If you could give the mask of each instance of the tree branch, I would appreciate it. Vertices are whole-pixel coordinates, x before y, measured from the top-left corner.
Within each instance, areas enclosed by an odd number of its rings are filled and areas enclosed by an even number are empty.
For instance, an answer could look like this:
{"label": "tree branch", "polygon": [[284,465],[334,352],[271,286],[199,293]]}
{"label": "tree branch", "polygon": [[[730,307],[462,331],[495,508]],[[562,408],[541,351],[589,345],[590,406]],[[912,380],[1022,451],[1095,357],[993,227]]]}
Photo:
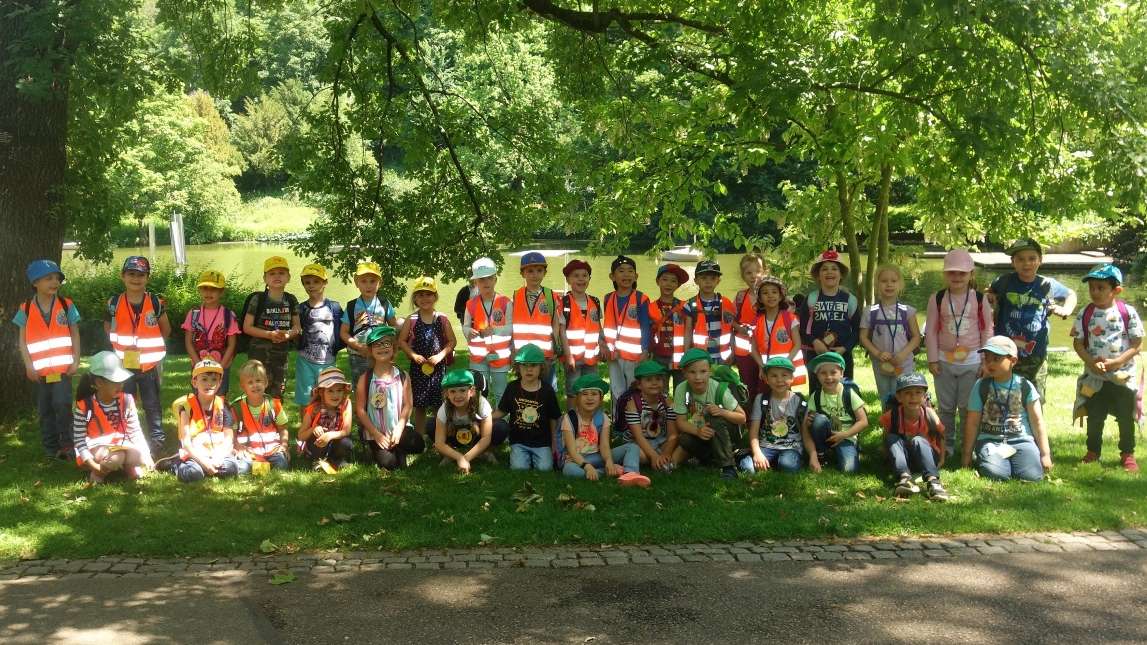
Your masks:
{"label": "tree branch", "polygon": [[550,0],[522,0],[522,6],[543,17],[560,22],[576,30],[591,33],[604,33],[613,23],[640,22],[650,22],[671,23],[715,35],[722,35],[726,33],[725,28],[682,17],[669,12],[637,12],[629,13],[616,9],[604,11],[581,11],[560,7]]}

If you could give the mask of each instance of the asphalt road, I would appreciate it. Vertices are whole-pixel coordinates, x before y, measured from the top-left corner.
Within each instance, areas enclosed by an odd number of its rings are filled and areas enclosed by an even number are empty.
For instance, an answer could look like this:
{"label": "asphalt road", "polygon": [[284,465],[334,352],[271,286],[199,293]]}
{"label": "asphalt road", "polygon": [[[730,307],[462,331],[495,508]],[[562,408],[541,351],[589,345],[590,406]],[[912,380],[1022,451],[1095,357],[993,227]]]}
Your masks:
{"label": "asphalt road", "polygon": [[944,560],[805,563],[638,565],[561,570],[513,569],[438,571],[407,570],[305,577],[274,587],[265,578],[136,578],[0,583],[0,643],[66,643],[131,645],[137,643],[332,643],[355,642],[467,643],[535,643],[822,642],[1147,642],[1147,552],[1139,550],[1062,554],[1031,553]]}

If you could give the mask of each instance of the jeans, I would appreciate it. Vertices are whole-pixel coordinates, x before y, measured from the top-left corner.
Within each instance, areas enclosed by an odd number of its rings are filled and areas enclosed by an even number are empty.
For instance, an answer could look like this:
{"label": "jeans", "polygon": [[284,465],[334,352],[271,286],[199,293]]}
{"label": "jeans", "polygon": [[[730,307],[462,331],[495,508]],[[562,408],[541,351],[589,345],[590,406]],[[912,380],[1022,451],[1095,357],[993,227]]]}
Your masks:
{"label": "jeans", "polygon": [[1016,363],[1013,369],[1013,373],[1025,377],[1034,384],[1040,396],[1040,400],[1045,400],[1047,371],[1046,355],[1040,356],[1029,355],[1029,356],[1022,358]]}
{"label": "jeans", "polygon": [[487,399],[493,409],[497,409],[498,403],[506,388],[508,379],[508,368],[491,368],[487,362],[478,363],[470,362],[470,369],[483,375],[486,381],[488,390]]}
{"label": "jeans", "polygon": [[[206,471],[202,468],[198,462],[189,459],[188,461],[182,462],[176,466],[175,473],[178,480],[183,483],[189,483],[199,481],[207,477]],[[239,461],[233,457],[227,457],[223,461],[217,468],[214,476],[218,478],[228,478],[237,476],[240,472]]]}
{"label": "jeans", "polygon": [[363,442],[370,453],[375,463],[380,469],[393,470],[406,467],[406,456],[410,454],[422,454],[426,448],[425,439],[413,427],[408,425],[401,435],[398,445],[390,449],[383,449],[375,441],[363,438]]}
{"label": "jeans", "polygon": [[[938,414],[945,429],[945,439],[946,449],[949,455],[955,454],[958,448],[962,449],[963,425],[967,415],[967,407],[974,385],[978,378],[980,363],[960,365],[939,361],[940,374],[934,377],[934,385],[937,398]],[[956,417],[959,412],[959,425]]]}
{"label": "jeans", "polygon": [[609,376],[612,401],[618,400],[626,391],[634,380],[634,372],[637,362],[619,358],[608,362]]}
{"label": "jeans", "polygon": [[910,475],[914,472],[922,472],[925,476],[939,478],[939,471],[936,464],[938,456],[931,445],[924,436],[918,436],[906,437],[899,434],[889,433],[884,436],[884,444],[888,451],[888,459],[893,470],[897,476]]}
{"label": "jeans", "polygon": [[880,366],[882,362],[874,359],[872,367],[879,400],[882,401],[890,394],[895,393],[896,380],[899,377],[895,374],[889,375],[883,372]]}
{"label": "jeans", "polygon": [[[289,459],[285,453],[276,453],[264,458],[270,465],[273,470],[285,470],[289,469]],[[247,475],[251,473],[252,469],[253,460],[245,458],[237,458],[236,461],[238,468],[238,475]]]}
{"label": "jeans", "polygon": [[267,387],[265,391],[267,396],[282,399],[285,390],[286,370],[286,365],[290,348],[288,343],[274,343],[265,339],[252,338],[249,342],[247,357],[250,360],[258,360],[262,362],[267,372]]}
{"label": "jeans", "polygon": [[55,383],[46,383],[42,376],[36,386],[37,403],[42,444],[45,454],[50,457],[62,450],[71,450],[73,445],[72,410],[72,378],[66,374],[61,376],[61,380]]}
{"label": "jeans", "polygon": [[[857,441],[851,440],[845,440],[838,443],[833,448],[828,445],[827,440],[832,433],[833,422],[826,415],[819,413],[815,413],[809,430],[819,456],[827,457],[830,452],[834,454],[837,468],[846,473],[856,473],[859,468],[859,445]],[[826,464],[822,458],[822,466]]]}
{"label": "jeans", "polygon": [[554,465],[553,454],[550,446],[536,447],[527,446],[524,444],[515,443],[510,445],[510,470],[528,470],[532,468],[539,471],[552,471]]}
{"label": "jeans", "polygon": [[998,454],[999,441],[977,440],[975,451],[978,472],[984,477],[995,480],[1004,481],[1015,478],[1026,481],[1040,481],[1044,475],[1038,448],[1030,435],[1007,440],[1005,443],[1015,449],[1016,453],[1010,457],[1005,458]]}
{"label": "jeans", "polygon": [[152,454],[157,455],[162,454],[166,437],[162,427],[162,412],[160,396],[161,390],[162,369],[161,365],[157,365],[150,370],[142,372],[134,372],[132,377],[125,382],[123,388],[124,392],[132,395],[141,404],[146,417],[146,425],[141,424],[144,434],[149,437]]}
{"label": "jeans", "polygon": [[1136,392],[1126,387],[1107,381],[1087,402],[1087,450],[1097,454],[1101,453],[1103,428],[1108,414],[1115,417],[1119,431],[1119,449],[1121,453],[1133,453],[1135,446],[1135,416]]}
{"label": "jeans", "polygon": [[[762,448],[762,453],[768,462],[771,469],[779,469],[782,473],[793,474],[799,472],[802,462],[802,451],[797,449],[788,449]],[[752,455],[743,456],[738,464],[739,469],[752,475],[756,470]]]}
{"label": "jeans", "polygon": [[[639,466],[640,452],[635,444],[627,443],[611,448],[611,456],[614,463],[620,463],[625,472],[639,472]],[[585,470],[571,459],[567,458],[563,467],[563,475],[573,477],[586,478]],[[583,460],[592,465],[600,472],[604,467],[604,460],[600,452],[583,455]]]}

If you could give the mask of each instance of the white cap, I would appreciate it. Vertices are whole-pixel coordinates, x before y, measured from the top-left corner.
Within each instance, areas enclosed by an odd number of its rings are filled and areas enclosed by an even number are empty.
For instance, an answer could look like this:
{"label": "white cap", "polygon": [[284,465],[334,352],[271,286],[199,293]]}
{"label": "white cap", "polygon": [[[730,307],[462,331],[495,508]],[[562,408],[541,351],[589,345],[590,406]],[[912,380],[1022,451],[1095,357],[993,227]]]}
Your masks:
{"label": "white cap", "polygon": [[132,377],[133,373],[123,368],[120,360],[114,352],[110,351],[102,351],[91,357],[89,364],[89,372],[94,375],[116,383],[121,383],[126,381]]}
{"label": "white cap", "polygon": [[490,258],[486,257],[481,257],[472,264],[472,271],[471,280],[495,276],[499,273],[494,261]]}

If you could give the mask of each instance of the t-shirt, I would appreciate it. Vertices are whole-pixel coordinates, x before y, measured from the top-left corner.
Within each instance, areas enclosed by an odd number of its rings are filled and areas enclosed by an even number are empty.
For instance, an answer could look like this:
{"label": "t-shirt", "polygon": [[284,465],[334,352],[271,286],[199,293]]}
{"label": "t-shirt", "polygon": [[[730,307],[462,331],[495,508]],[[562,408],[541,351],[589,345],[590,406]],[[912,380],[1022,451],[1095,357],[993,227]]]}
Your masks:
{"label": "t-shirt", "polygon": [[[603,412],[597,410],[588,424],[584,421],[574,412],[567,413],[566,418],[563,422],[570,422],[574,441],[574,452],[585,457],[600,452],[600,445],[601,433],[605,426],[606,418]],[[566,454],[572,453],[566,444]]]}
{"label": "t-shirt", "polygon": [[447,408],[449,401],[445,402],[440,406],[436,415],[437,420],[445,424],[446,430],[446,439],[464,447],[468,447],[476,443],[480,438],[480,433],[474,427],[492,415],[492,408],[486,398],[478,395],[479,399],[477,415],[473,419],[470,414],[458,415],[448,415]]}
{"label": "t-shirt", "polygon": [[992,307],[987,297],[978,296],[970,289],[961,295],[954,296],[945,288],[938,307],[934,295],[928,299],[926,318],[926,332],[924,341],[929,362],[943,362],[956,365],[978,365],[982,359],[977,349],[984,346],[994,333]]}
{"label": "t-shirt", "polygon": [[661,398],[653,405],[645,403],[641,394],[636,392],[629,400],[633,403],[633,411],[627,405],[624,411],[625,428],[621,434],[623,442],[631,442],[635,440],[630,427],[635,424],[640,428],[643,436],[647,439],[654,440],[666,437],[668,432],[668,424],[676,419],[676,412],[670,407],[665,399]]}
{"label": "t-shirt", "polygon": [[[1092,357],[1111,360],[1131,348],[1131,339],[1144,338],[1144,327],[1136,310],[1127,304],[1128,323],[1126,331],[1122,316],[1117,305],[1113,303],[1111,307],[1104,309],[1095,308],[1090,319],[1088,331],[1082,330],[1084,310],[1079,311],[1070,333],[1072,337],[1085,339],[1086,350]],[[1114,373],[1127,375],[1126,386],[1132,390],[1137,391],[1137,379],[1136,362],[1133,358]],[[1112,373],[1101,375],[1111,381]]]}
{"label": "t-shirt", "polygon": [[391,436],[402,429],[397,428],[405,391],[405,376],[400,369],[392,365],[389,372],[381,375],[372,370],[363,374],[367,384],[367,392],[365,410],[372,423],[384,436]]}
{"label": "t-shirt", "polygon": [[789,398],[782,400],[771,398],[769,404],[769,419],[762,419],[762,395],[758,394],[754,399],[750,416],[750,422],[761,422],[759,428],[759,443],[762,448],[781,450],[804,450],[800,429],[803,420],[800,414],[802,398],[799,394],[790,391]]}
{"label": "t-shirt", "polygon": [[209,358],[220,362],[226,348],[228,337],[241,334],[235,314],[222,307],[218,307],[209,310],[201,307],[196,307],[189,311],[186,316],[181,328],[193,334],[193,340],[195,348],[199,353],[198,359]]}
{"label": "t-shirt", "polygon": [[322,365],[331,364],[335,361],[334,349],[336,341],[336,322],[341,319],[343,313],[340,304],[326,298],[322,304],[312,305],[308,300],[300,303],[298,309],[302,333],[299,350],[299,355],[309,362]]}
{"label": "t-shirt", "polygon": [[[866,315],[860,319],[860,328],[870,330],[870,340],[878,349],[894,354],[904,349],[909,340],[909,328],[906,322],[915,318],[917,312],[912,306],[898,302],[894,306],[888,307],[878,303],[871,306]],[[914,359],[910,354],[903,362],[897,365],[903,372],[911,372],[914,368]]]}
{"label": "t-shirt", "polygon": [[921,436],[928,440],[934,449],[938,452],[944,449],[942,438],[945,431],[943,424],[939,419],[935,419],[937,429],[940,437],[929,436],[926,418],[928,410],[921,406],[919,415],[915,420],[910,420],[901,412],[899,416],[899,428],[892,428],[892,410],[884,411],[877,422],[884,429],[892,433],[901,435],[907,438]]}
{"label": "t-shirt", "polygon": [[543,382],[537,391],[531,392],[524,389],[519,381],[512,381],[507,387],[498,404],[498,409],[503,412],[510,429],[509,442],[536,448],[551,446],[550,422],[560,418],[561,412],[555,392],[549,384]]}
{"label": "t-shirt", "polygon": [[738,403],[735,396],[730,388],[725,388],[725,393],[720,402],[716,401],[717,391],[721,385],[715,380],[710,379],[706,390],[702,395],[693,392],[689,383],[685,382],[678,385],[674,392],[673,409],[677,417],[686,417],[692,425],[699,427],[704,425],[704,407],[709,403],[714,403],[729,412],[738,409]]}
{"label": "t-shirt", "polygon": [[[250,293],[245,302],[244,311],[253,316],[255,327],[270,331],[288,331],[291,327],[292,318],[298,307],[297,297],[288,292],[284,292],[281,299],[276,300],[270,296],[268,291]],[[262,304],[261,309],[259,305],[261,300]]]}
{"label": "t-shirt", "polygon": [[[388,300],[375,297],[367,304],[361,296],[348,304],[347,308],[342,312],[342,323],[350,326],[349,334],[361,342],[366,333],[375,327],[384,325],[395,319],[396,315],[394,308]],[[353,308],[354,320],[350,320],[351,308]]]}
{"label": "t-shirt", "polygon": [[[73,302],[69,300],[68,307],[66,308],[66,323],[71,325],[79,323],[81,319],[80,313]],[[27,322],[27,317],[24,311],[24,306],[21,305],[16,308],[16,312],[12,319],[12,323],[22,328]],[[29,311],[34,313],[39,306],[37,302],[33,299],[33,307],[29,307]],[[41,316],[48,315],[50,311],[45,311],[40,308]],[[65,321],[61,321],[57,320],[56,322],[61,324]],[[53,302],[51,307],[55,306]]]}
{"label": "t-shirt", "polygon": [[[1049,329],[1048,321],[1049,309],[1056,300],[1064,300],[1071,294],[1071,290],[1055,279],[1037,275],[1033,282],[1022,282],[1014,271],[998,277],[990,286],[990,290],[997,295],[997,308],[1001,313],[999,322],[994,333],[1012,338],[1017,344],[1020,359],[1028,356],[1045,357],[1047,352]],[[1050,290],[1045,298],[1041,285],[1045,279],[1050,283]]]}
{"label": "t-shirt", "polygon": [[[855,390],[851,392],[850,396],[852,407],[851,411],[846,410],[844,399],[844,388],[849,387],[841,383],[841,392],[833,394],[822,390],[809,397],[809,411],[822,413],[833,421],[834,431],[846,431],[856,420],[858,411],[864,408],[864,401],[861,395]],[[853,436],[847,439],[854,442],[858,442],[858,436]],[[819,397],[819,408],[816,402]]]}
{"label": "t-shirt", "polygon": [[849,307],[850,301],[854,302],[853,297],[845,290],[841,289],[831,296],[820,292],[815,292],[815,300],[811,307],[807,303],[803,306],[804,320],[811,320],[811,334],[806,334],[802,341],[810,347],[815,339],[824,340],[827,334],[831,331],[836,337],[826,344],[830,347],[841,346],[850,352],[857,343],[858,337],[858,322],[855,310],[850,316]]}
{"label": "t-shirt", "polygon": [[711,358],[716,361],[722,361],[719,343],[711,342],[721,337],[722,315],[722,299],[718,294],[715,298],[707,300],[699,296],[686,302],[683,306],[684,313],[695,321],[697,317],[697,301],[700,300],[701,308],[706,320],[708,338],[711,339],[706,348],[709,352]]}
{"label": "t-shirt", "polygon": [[[982,413],[977,439],[997,440],[1033,435],[1027,408],[1031,403],[1040,400],[1039,393],[1033,385],[1027,388],[1022,387],[1023,377],[1013,375],[1007,383],[999,383],[989,378],[989,401],[983,401],[980,394],[982,378],[973,386],[968,406],[969,411]],[[1024,389],[1028,391],[1027,401],[1022,400]]]}

